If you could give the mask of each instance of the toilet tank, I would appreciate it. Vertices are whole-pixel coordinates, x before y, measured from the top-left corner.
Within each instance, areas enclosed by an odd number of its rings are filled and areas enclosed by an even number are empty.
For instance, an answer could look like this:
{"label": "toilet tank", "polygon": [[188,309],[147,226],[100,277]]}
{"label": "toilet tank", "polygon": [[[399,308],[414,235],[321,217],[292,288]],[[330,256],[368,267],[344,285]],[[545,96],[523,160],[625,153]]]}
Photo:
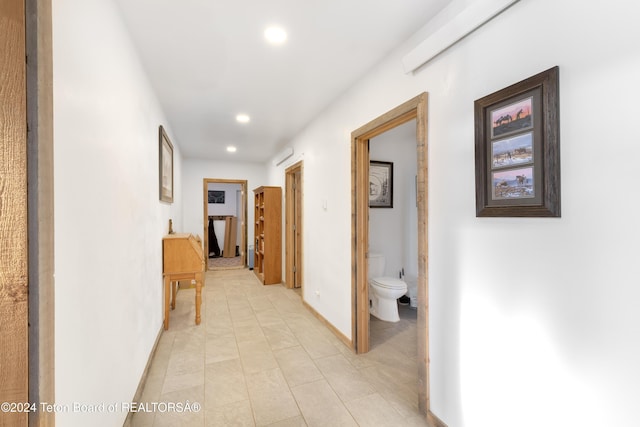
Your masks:
{"label": "toilet tank", "polygon": [[368,276],[372,278],[375,277],[380,277],[384,276],[385,262],[385,257],[381,254],[370,253],[368,260]]}

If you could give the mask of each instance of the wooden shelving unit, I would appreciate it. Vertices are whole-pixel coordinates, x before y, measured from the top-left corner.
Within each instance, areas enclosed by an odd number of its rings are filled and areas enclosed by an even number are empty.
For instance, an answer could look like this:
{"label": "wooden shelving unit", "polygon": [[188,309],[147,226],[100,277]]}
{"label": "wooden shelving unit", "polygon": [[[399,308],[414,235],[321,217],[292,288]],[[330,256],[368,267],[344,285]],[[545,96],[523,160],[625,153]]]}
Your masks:
{"label": "wooden shelving unit", "polygon": [[264,285],[276,284],[281,283],[282,276],[282,191],[280,187],[262,186],[254,189],[255,205],[254,216],[255,220],[254,237],[255,241],[254,256],[254,272]]}

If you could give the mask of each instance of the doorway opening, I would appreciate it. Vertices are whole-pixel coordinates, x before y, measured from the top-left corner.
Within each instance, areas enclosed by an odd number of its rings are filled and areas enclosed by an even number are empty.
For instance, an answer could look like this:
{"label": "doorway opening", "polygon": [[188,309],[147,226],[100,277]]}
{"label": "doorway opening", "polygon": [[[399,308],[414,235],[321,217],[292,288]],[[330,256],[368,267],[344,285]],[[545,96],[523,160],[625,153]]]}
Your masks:
{"label": "doorway opening", "polygon": [[290,289],[297,288],[301,288],[303,284],[303,247],[302,243],[303,227],[303,187],[302,183],[303,169],[303,163],[301,161],[285,169],[285,232],[286,236],[285,253],[285,286]]}
{"label": "doorway opening", "polygon": [[218,179],[204,178],[203,183],[203,204],[204,246],[206,262],[204,268],[208,270],[222,268],[243,268],[247,266],[247,227],[246,223],[247,213],[247,180]]}
{"label": "doorway opening", "polygon": [[[369,329],[370,333],[369,343],[371,351],[380,351],[393,350],[409,356],[412,360],[416,353],[417,319],[417,264],[418,260],[417,237],[417,226],[416,179],[417,173],[416,150],[416,122],[415,118],[369,140],[370,178],[369,235],[368,233],[369,255],[368,274],[369,278],[380,277],[398,278],[407,286],[406,291],[398,290],[394,298],[385,291],[388,301],[372,301]],[[417,375],[417,367],[414,362],[410,371]],[[370,294],[373,288],[369,287],[370,297],[375,300],[376,296]]]}
{"label": "doorway opening", "polygon": [[426,414],[428,420],[437,423],[437,419],[430,411],[429,393],[428,286],[427,266],[428,252],[427,225],[428,213],[427,154],[427,94],[423,93],[404,103],[352,132],[352,299],[353,303],[352,340],[354,350],[359,354],[369,352],[369,299],[368,276],[369,236],[369,193],[370,189],[369,172],[369,140],[387,131],[414,119],[416,123],[416,148],[417,170],[416,183],[418,268],[417,287],[417,329],[418,375],[418,402],[421,412]]}

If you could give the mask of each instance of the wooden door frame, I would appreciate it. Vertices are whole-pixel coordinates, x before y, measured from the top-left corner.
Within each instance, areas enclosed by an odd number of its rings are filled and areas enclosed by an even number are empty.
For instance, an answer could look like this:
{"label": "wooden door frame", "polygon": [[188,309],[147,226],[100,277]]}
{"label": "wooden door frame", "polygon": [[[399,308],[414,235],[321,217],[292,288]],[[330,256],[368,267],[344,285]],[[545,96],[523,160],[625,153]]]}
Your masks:
{"label": "wooden door frame", "polygon": [[[0,402],[27,402],[29,398],[29,315],[28,217],[27,102],[26,65],[24,61],[26,54],[26,20],[25,2],[21,0],[9,0],[0,4],[0,32],[3,48],[0,52],[0,123],[0,139],[2,150],[0,158],[0,269],[0,341]],[[0,416],[3,420],[2,425],[13,426],[27,425],[29,414],[3,410]]]}
{"label": "wooden door frame", "polygon": [[428,100],[427,93],[422,93],[352,132],[351,154],[352,160],[352,310],[352,342],[356,353],[366,353],[369,349],[369,309],[368,286],[368,249],[369,151],[368,144],[370,139],[411,120],[416,118],[417,188],[418,220],[418,292],[417,323],[418,367],[418,395],[420,411],[435,425],[439,425],[437,419],[430,411],[429,367],[428,280],[427,268],[428,252],[427,224],[428,212],[428,185],[427,114]]}
{"label": "wooden door frame", "polygon": [[[299,170],[301,182],[303,178],[303,161],[300,161],[285,169],[285,287],[289,289],[294,288],[294,281],[295,273],[293,269],[295,264],[294,260],[296,254],[293,248],[300,252],[299,260],[303,260],[303,248],[299,245],[294,245],[295,231],[292,224],[297,223],[299,235],[303,236],[303,212],[299,212],[299,222],[294,221],[295,212],[294,207],[293,184],[295,179],[295,175]],[[298,197],[303,197],[303,186],[300,186],[297,193]],[[300,276],[303,277],[303,264],[296,267],[301,269]]]}
{"label": "wooden door frame", "polygon": [[[9,162],[2,165],[4,172],[0,185],[0,201],[4,206],[3,217],[10,222],[3,228],[0,238],[3,247],[12,249],[10,256],[3,256],[7,283],[2,282],[4,314],[8,314],[8,318],[3,318],[3,330],[11,335],[4,336],[5,356],[22,359],[16,365],[12,364],[9,376],[2,376],[0,387],[0,400],[12,402],[29,402],[39,407],[41,402],[55,402],[54,373],[54,275],[53,128],[52,19],[51,0],[15,0],[0,7],[0,21],[7,25],[0,26],[0,37],[9,42],[10,49],[4,53],[0,66],[0,80],[7,96],[2,102],[7,108],[0,113],[4,126],[0,137]],[[11,420],[5,413],[6,425],[54,426],[56,413],[39,411],[19,414]],[[17,329],[10,325],[9,318],[17,321]]]}
{"label": "wooden door frame", "polygon": [[[28,191],[29,259],[29,403],[55,402],[55,343],[54,244],[54,155],[53,78],[52,15],[51,0],[26,0],[27,91]],[[55,413],[39,411],[29,414],[29,426],[55,426]]]}
{"label": "wooden door frame", "polygon": [[[241,235],[240,252],[242,259],[242,266],[247,267],[247,196],[247,190],[248,180],[221,179],[205,178],[203,180],[203,235],[204,249],[208,252],[208,184],[240,184],[242,193],[242,203],[241,212],[244,217],[240,219]],[[209,253],[205,253],[205,271],[209,271],[208,264],[208,257]]]}

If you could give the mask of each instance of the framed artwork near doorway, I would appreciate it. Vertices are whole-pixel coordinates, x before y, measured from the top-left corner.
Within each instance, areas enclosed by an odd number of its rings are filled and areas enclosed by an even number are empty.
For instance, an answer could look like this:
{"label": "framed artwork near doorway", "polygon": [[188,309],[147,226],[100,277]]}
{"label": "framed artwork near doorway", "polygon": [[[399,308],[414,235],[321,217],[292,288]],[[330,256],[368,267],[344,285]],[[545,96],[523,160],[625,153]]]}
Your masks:
{"label": "framed artwork near doorway", "polygon": [[208,203],[213,204],[225,204],[225,191],[212,190],[208,190]]}
{"label": "framed artwork near doorway", "polygon": [[159,197],[161,201],[171,203],[173,202],[173,146],[162,125],[159,128]]}
{"label": "framed artwork near doorway", "polygon": [[375,161],[371,160],[369,167],[369,208],[393,208],[393,162]]}
{"label": "framed artwork near doorway", "polygon": [[475,101],[476,217],[560,217],[560,166],[558,100],[559,74],[557,66]]}

